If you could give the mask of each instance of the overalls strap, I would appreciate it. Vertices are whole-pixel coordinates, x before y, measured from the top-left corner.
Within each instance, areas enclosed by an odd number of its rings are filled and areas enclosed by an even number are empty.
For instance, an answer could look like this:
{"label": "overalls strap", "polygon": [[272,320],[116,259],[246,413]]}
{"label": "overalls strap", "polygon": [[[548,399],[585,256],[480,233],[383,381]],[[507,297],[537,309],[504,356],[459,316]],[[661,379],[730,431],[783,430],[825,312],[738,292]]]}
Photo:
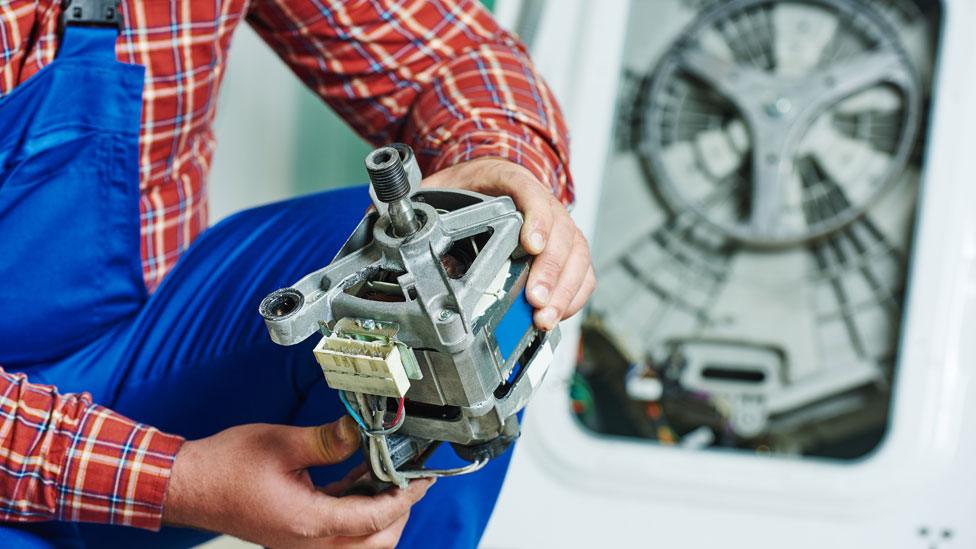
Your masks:
{"label": "overalls strap", "polygon": [[115,60],[115,44],[122,22],[118,9],[118,0],[69,0],[61,14],[61,23],[63,31],[58,58],[63,59],[83,57],[88,58],[94,57],[111,60]]}

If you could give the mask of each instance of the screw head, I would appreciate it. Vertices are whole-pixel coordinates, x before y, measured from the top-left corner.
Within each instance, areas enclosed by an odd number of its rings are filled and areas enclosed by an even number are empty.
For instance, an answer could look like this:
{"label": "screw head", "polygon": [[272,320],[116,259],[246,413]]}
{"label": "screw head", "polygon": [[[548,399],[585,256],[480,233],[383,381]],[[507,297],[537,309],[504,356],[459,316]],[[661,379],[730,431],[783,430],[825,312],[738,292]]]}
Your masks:
{"label": "screw head", "polygon": [[789,114],[793,108],[792,102],[787,97],[778,97],[765,105],[764,108],[768,116],[775,118],[778,118]]}
{"label": "screw head", "polygon": [[446,321],[450,320],[454,316],[453,312],[447,309],[444,309],[439,312],[438,317],[439,321]]}

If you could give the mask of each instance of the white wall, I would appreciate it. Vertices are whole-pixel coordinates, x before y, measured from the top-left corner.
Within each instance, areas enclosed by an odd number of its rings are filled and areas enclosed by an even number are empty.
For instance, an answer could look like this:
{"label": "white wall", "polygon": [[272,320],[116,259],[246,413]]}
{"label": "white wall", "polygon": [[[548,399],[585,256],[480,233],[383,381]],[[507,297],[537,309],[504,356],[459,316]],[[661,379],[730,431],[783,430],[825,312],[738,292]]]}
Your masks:
{"label": "white wall", "polygon": [[293,167],[291,152],[295,147],[298,99],[302,91],[300,82],[248,26],[242,26],[234,37],[222,91],[219,100],[215,131],[218,142],[209,183],[211,222],[243,208],[284,198],[292,194]]}

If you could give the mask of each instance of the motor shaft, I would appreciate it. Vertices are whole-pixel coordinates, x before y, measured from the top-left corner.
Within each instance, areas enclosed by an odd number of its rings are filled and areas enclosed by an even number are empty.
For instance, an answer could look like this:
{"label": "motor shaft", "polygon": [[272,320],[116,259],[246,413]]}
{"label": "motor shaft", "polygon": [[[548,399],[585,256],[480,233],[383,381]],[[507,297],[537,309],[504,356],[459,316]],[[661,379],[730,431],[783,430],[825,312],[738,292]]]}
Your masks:
{"label": "motor shaft", "polygon": [[384,146],[373,151],[365,159],[366,168],[377,198],[388,205],[388,215],[395,235],[399,237],[406,237],[416,232],[421,226],[409,197],[411,188],[406,170],[402,162],[399,151],[391,146]]}

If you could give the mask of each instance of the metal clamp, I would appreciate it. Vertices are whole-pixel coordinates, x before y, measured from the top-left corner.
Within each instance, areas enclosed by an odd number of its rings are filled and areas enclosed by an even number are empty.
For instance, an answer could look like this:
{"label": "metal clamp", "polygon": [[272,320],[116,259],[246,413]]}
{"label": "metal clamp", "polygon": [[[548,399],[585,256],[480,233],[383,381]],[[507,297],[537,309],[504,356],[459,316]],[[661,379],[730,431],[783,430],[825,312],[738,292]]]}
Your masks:
{"label": "metal clamp", "polygon": [[65,0],[61,17],[62,28],[69,25],[82,26],[100,26],[122,28],[122,19],[119,9],[119,0]]}

